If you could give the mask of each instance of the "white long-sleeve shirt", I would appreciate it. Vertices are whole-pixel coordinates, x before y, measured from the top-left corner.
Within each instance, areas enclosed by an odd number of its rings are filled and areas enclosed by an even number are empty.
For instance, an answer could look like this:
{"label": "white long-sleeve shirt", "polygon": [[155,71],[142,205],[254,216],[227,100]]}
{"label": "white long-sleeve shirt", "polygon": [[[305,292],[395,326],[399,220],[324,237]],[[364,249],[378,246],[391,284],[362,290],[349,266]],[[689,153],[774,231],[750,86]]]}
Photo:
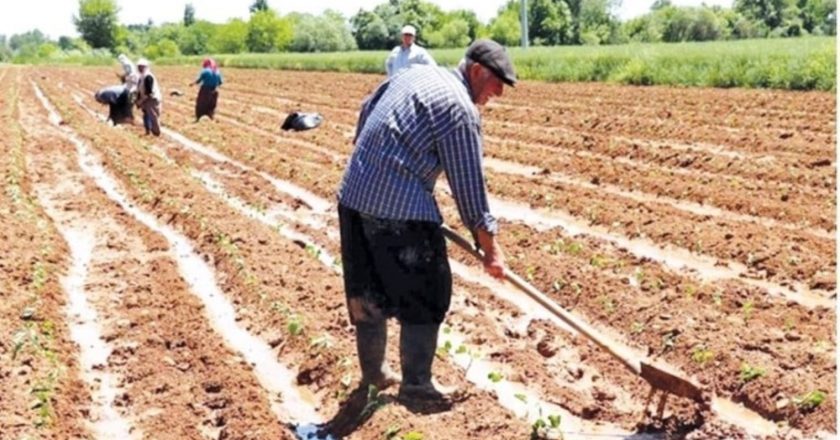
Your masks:
{"label": "white long-sleeve shirt", "polygon": [[410,47],[405,48],[401,45],[394,48],[388,57],[385,64],[387,74],[390,78],[400,70],[409,67],[414,64],[420,64],[436,66],[437,64],[430,54],[423,48],[413,43]]}

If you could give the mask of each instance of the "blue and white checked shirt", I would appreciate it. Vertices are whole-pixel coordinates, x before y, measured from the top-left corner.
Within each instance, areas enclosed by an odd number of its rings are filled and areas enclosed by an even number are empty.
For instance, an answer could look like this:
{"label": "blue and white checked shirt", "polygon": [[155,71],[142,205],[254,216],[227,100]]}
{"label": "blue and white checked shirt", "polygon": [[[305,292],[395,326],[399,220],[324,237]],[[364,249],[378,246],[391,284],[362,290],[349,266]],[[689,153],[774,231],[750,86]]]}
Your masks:
{"label": "blue and white checked shirt", "polygon": [[435,182],[442,171],[446,172],[462,221],[472,231],[479,227],[495,235],[498,227],[496,219],[490,214],[482,165],[482,148],[479,111],[471,100],[468,84],[460,72],[434,66],[415,66],[384,82],[363,102],[356,131],[355,147],[338,193],[339,204],[377,218],[429,221],[443,223],[433,193]]}

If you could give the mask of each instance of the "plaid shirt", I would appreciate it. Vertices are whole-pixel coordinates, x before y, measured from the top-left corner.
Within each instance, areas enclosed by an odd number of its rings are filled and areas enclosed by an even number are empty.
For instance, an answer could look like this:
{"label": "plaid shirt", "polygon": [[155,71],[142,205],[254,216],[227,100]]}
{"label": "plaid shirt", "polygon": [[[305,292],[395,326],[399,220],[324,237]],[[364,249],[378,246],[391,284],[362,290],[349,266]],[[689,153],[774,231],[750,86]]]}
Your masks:
{"label": "plaid shirt", "polygon": [[356,131],[355,148],[343,178],[338,197],[342,205],[373,217],[401,220],[417,220],[443,223],[433,193],[435,183],[441,172],[445,171],[463,223],[472,231],[479,227],[495,235],[498,226],[496,220],[489,212],[482,163],[482,149],[479,113],[470,96],[469,86],[460,72],[432,66],[415,66],[382,83],[377,90],[363,102]]}

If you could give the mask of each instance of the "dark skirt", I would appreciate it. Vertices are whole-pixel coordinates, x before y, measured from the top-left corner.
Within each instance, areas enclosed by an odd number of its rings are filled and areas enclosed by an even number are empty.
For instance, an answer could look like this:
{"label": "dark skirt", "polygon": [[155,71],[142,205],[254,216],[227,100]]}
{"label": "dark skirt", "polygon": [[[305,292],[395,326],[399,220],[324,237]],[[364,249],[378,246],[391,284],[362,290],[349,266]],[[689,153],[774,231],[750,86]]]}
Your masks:
{"label": "dark skirt", "polygon": [[195,110],[196,120],[200,119],[203,116],[208,116],[212,119],[214,115],[217,104],[218,96],[218,89],[201,86],[196,101]]}
{"label": "dark skirt", "polygon": [[[441,324],[451,304],[452,280],[447,254],[445,241],[439,224],[430,222],[377,219],[339,205],[339,215],[344,282],[352,323],[396,316],[401,323],[414,324]],[[364,311],[363,316],[354,316],[353,301],[362,304]]]}

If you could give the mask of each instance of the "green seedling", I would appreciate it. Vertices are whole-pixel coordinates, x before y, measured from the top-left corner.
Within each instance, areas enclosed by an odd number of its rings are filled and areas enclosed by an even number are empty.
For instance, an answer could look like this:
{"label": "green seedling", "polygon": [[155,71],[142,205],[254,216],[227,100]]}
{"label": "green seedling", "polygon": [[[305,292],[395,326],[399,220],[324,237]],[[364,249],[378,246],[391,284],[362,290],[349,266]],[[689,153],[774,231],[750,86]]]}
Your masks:
{"label": "green seedling", "polygon": [[491,382],[496,383],[500,382],[505,377],[500,373],[495,371],[493,372],[488,373],[488,378]]}
{"label": "green seedling", "polygon": [[688,299],[693,299],[696,292],[696,288],[695,286],[691,284],[686,284],[688,285],[683,286],[683,291]]}
{"label": "green seedling", "polygon": [[516,393],[515,395],[514,393],[514,397],[524,403],[527,404],[527,396],[524,394],[520,393]]}
{"label": "green seedling", "polygon": [[638,334],[642,333],[645,329],[645,325],[643,323],[639,322],[633,322],[631,325],[631,333],[634,334]]}
{"label": "green seedling", "polygon": [[640,268],[636,268],[634,273],[634,277],[638,284],[640,285],[644,282],[645,278],[645,272]]}
{"label": "green seedling", "polygon": [[678,331],[670,331],[663,334],[662,338],[663,352],[671,350],[675,348],[676,343],[676,339],[678,335]]}
{"label": "green seedling", "polygon": [[560,426],[561,420],[561,416],[559,415],[550,415],[546,418],[548,418],[549,424],[552,429],[558,429]]}
{"label": "green seedling", "polygon": [[468,354],[468,350],[466,346],[462,344],[460,345],[459,345],[455,352],[457,354]]}
{"label": "green seedling", "polygon": [[712,296],[713,301],[715,305],[719,307],[722,306],[722,295],[720,291],[715,291]]}
{"label": "green seedling", "polygon": [[552,286],[553,290],[557,292],[560,292],[566,284],[565,280],[560,279],[562,280],[557,280],[553,281]]}
{"label": "green seedling", "polygon": [[395,438],[400,431],[401,429],[402,428],[398,425],[391,425],[391,426],[387,428],[383,435],[386,440],[390,440]]}
{"label": "green seedling", "polygon": [[533,281],[536,270],[536,267],[532,266],[528,266],[525,270],[526,277],[529,281]]}
{"label": "green seedling", "polygon": [[749,320],[752,315],[754,308],[754,304],[752,300],[747,300],[742,306],[742,312],[745,320]]}
{"label": "green seedling", "polygon": [[608,266],[610,262],[609,258],[604,256],[598,255],[594,255],[590,260],[590,265],[597,268],[604,268]]}
{"label": "green seedling", "polygon": [[615,312],[616,307],[614,302],[611,298],[604,296],[602,297],[601,297],[599,301],[607,314],[611,314]]}
{"label": "green seedling", "polygon": [[795,327],[794,321],[792,317],[787,317],[784,322],[784,326],[783,327],[785,332],[789,332],[793,330]]}
{"label": "green seedling", "polygon": [[710,361],[714,358],[714,353],[711,351],[706,349],[702,346],[696,346],[692,352],[691,357],[694,362],[700,365],[703,365]]}
{"label": "green seedling", "polygon": [[452,349],[452,345],[451,341],[447,340],[446,340],[443,345],[439,346],[436,352],[439,356],[444,356],[447,354],[449,354]]}
{"label": "green seedling", "polygon": [[420,432],[416,431],[412,431],[412,432],[407,433],[403,436],[403,440],[422,440],[424,439],[424,435]]}
{"label": "green seedling", "polygon": [[310,341],[310,347],[315,349],[319,351],[333,346],[334,344],[332,340],[327,334],[321,336],[316,338],[312,338]]}
{"label": "green seedling", "polygon": [[289,323],[287,325],[287,331],[293,336],[298,336],[302,334],[304,330],[304,326],[297,315],[293,315],[290,319]]}
{"label": "green seedling", "polygon": [[385,400],[382,397],[378,389],[375,385],[369,385],[368,388],[367,402],[365,406],[361,411],[359,419],[361,420],[365,420],[375,412],[381,408],[386,404]]}
{"label": "green seedling", "polygon": [[307,244],[306,246],[306,250],[312,257],[317,259],[319,258],[321,254],[321,250],[319,249],[315,246],[311,244]]}
{"label": "green seedling", "polygon": [[827,396],[825,392],[819,390],[815,390],[808,393],[802,396],[796,397],[793,400],[794,404],[801,409],[806,411],[811,410],[821,405],[825,400]]}
{"label": "green seedling", "polygon": [[448,326],[445,326],[442,331],[443,331],[443,333],[447,335],[451,334],[452,329]]}
{"label": "green seedling", "polygon": [[758,378],[766,375],[766,370],[762,368],[750,366],[748,363],[743,363],[740,368],[739,373],[739,377],[745,384]]}

